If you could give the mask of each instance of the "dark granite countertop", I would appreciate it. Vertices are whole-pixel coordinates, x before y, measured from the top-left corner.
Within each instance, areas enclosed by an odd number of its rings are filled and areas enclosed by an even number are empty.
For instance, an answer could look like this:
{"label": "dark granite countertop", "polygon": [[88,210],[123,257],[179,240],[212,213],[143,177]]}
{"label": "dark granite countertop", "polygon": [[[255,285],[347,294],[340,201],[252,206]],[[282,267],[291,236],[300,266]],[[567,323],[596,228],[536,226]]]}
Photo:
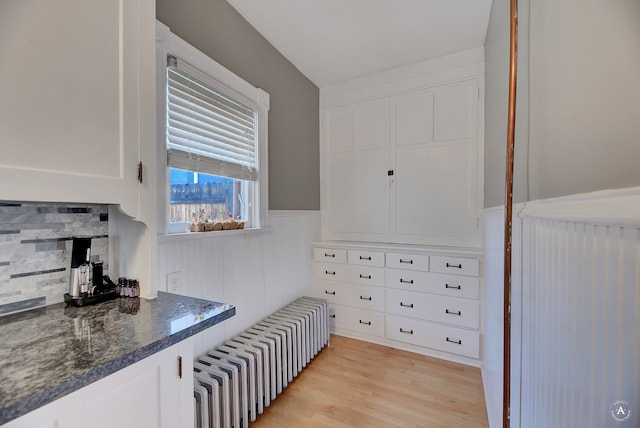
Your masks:
{"label": "dark granite countertop", "polygon": [[158,299],[118,299],[91,306],[79,308],[56,304],[23,312],[0,317],[0,425],[5,423],[113,373],[235,315],[235,306],[162,292],[158,292]]}

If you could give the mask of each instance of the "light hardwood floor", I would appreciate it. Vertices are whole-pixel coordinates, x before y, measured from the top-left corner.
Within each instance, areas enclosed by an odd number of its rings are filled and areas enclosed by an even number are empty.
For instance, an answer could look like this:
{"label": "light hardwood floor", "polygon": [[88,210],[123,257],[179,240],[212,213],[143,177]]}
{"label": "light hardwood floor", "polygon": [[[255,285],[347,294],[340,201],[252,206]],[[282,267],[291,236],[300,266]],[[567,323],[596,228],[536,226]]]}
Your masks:
{"label": "light hardwood floor", "polygon": [[324,427],[430,427],[439,428],[443,427],[486,428],[488,424],[480,369],[340,336],[332,335],[330,348],[325,348],[264,412],[249,428]]}

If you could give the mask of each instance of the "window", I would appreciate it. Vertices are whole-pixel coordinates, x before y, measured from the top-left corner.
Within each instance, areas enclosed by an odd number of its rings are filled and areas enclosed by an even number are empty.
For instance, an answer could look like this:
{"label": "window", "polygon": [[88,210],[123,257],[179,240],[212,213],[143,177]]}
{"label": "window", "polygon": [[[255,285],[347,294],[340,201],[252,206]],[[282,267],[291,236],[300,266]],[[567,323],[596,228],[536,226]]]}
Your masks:
{"label": "window", "polygon": [[242,219],[246,228],[263,227],[266,210],[266,149],[268,94],[250,85],[205,55],[171,33],[163,25],[158,23],[158,33],[164,36],[159,38],[158,57],[166,60],[159,84],[164,104],[164,119],[163,146],[166,150],[166,163],[161,170],[166,170],[166,187],[167,231],[183,231],[184,227],[175,228],[174,225],[183,225],[198,217],[213,220]]}

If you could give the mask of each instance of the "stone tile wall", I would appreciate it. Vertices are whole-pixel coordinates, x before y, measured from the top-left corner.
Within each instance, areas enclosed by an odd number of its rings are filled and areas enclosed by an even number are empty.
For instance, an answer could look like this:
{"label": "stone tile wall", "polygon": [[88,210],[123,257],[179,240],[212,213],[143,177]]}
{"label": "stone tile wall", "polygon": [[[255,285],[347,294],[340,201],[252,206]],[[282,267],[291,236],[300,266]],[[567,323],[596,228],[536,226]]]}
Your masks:
{"label": "stone tile wall", "polygon": [[39,306],[62,302],[63,296],[68,290],[72,244],[72,236],[93,236],[91,256],[92,261],[101,260],[105,262],[105,273],[108,273],[108,205],[4,202],[0,200],[0,315]]}

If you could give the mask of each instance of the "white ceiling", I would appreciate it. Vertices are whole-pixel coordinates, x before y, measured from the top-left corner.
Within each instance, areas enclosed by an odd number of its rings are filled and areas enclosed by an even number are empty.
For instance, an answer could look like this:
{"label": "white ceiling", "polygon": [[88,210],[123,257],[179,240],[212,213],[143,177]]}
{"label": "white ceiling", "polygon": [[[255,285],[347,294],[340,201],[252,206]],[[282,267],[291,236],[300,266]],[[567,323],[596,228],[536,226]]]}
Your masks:
{"label": "white ceiling", "polygon": [[320,88],[369,74],[484,45],[492,0],[227,0],[243,17],[307,77]]}

